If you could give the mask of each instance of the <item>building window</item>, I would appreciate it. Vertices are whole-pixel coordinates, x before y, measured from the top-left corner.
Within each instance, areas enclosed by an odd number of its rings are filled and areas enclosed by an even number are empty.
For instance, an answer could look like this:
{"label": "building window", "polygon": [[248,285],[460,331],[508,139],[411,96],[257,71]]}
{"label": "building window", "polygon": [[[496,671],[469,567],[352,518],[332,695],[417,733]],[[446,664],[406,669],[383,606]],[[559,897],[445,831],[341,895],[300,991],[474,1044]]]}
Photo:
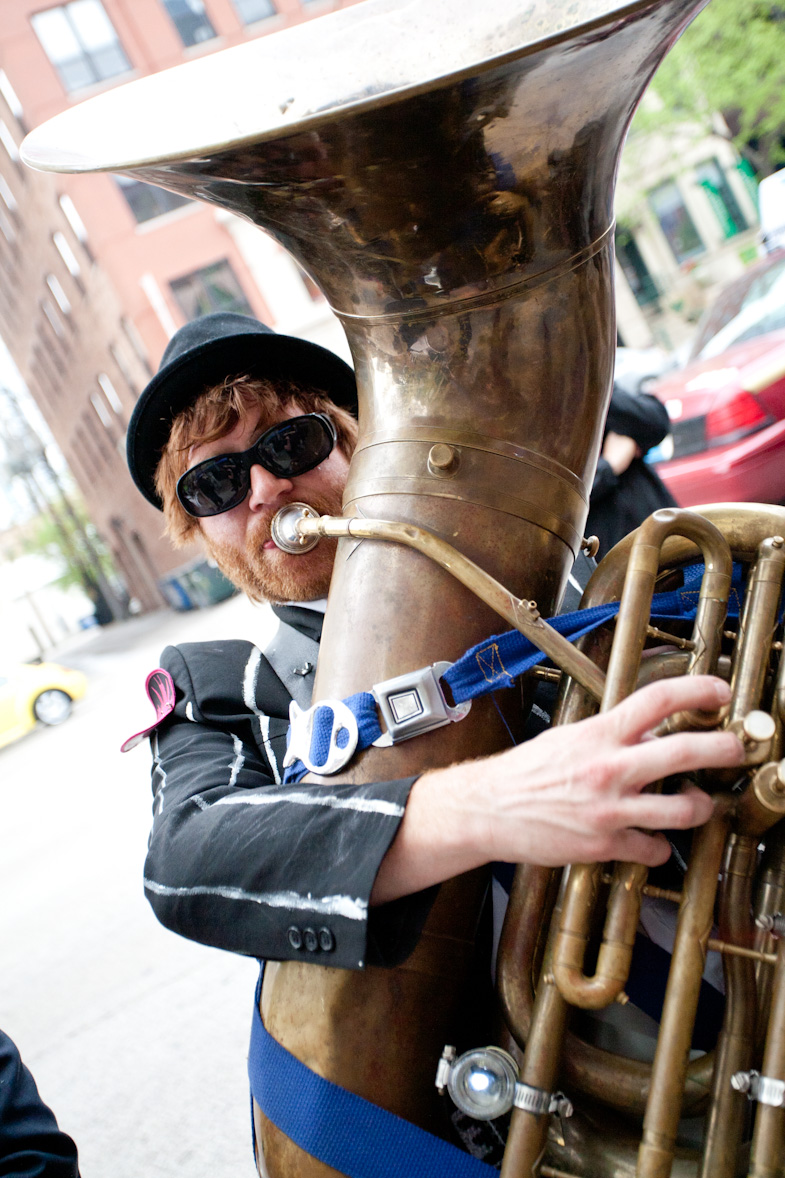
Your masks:
{"label": "building window", "polygon": [[116,390],[110,379],[106,373],[100,373],[97,378],[98,383],[111,407],[118,416],[122,416],[123,408],[122,403]]}
{"label": "building window", "polygon": [[171,282],[170,286],[173,294],[185,317],[189,321],[202,315],[217,311],[234,312],[252,316],[253,312],[228,261],[224,260]]}
{"label": "building window", "polygon": [[746,219],[729,184],[724,171],[715,158],[702,164],[696,171],[697,182],[704,191],[721,226],[725,240],[749,228]]}
{"label": "building window", "polygon": [[650,192],[648,197],[650,206],[657,217],[663,232],[679,264],[696,255],[705,252],[705,245],[700,237],[681,196],[680,190],[675,182],[669,181]]}
{"label": "building window", "polygon": [[46,278],[46,282],[60,309],[65,316],[71,313],[71,305],[64,290],[55,274],[49,273]]}
{"label": "building window", "polygon": [[244,24],[250,24],[254,22],[268,17],[275,14],[277,10],[272,0],[233,0],[240,17]]}
{"label": "building window", "polygon": [[87,239],[87,231],[82,221],[70,196],[64,194],[59,197],[60,207],[74,234],[77,239],[82,245],[86,247]]}
{"label": "building window", "polygon": [[54,306],[48,298],[44,298],[41,302],[41,308],[50,325],[57,336],[62,339],[65,334],[64,327],[55,310]]}
{"label": "building window", "polygon": [[21,122],[23,118],[23,108],[4,70],[0,68],[0,93],[5,101],[14,118]]}
{"label": "building window", "polygon": [[67,91],[71,91],[103,81],[129,71],[131,66],[100,0],[73,0],[67,3],[36,14],[31,17],[33,27],[49,60],[56,69]]}
{"label": "building window", "polygon": [[12,221],[6,214],[2,208],[0,208],[0,231],[9,245],[13,245],[17,236],[15,227]]}
{"label": "building window", "polygon": [[637,303],[642,307],[656,302],[659,296],[657,287],[641,254],[632,232],[621,224],[617,230],[615,238],[615,248],[617,261],[627,280]]}
{"label": "building window", "polygon": [[14,163],[18,163],[20,160],[19,150],[15,140],[10,130],[4,120],[0,119],[0,141],[3,145],[9,157]]}
{"label": "building window", "polygon": [[4,203],[9,212],[14,213],[17,211],[18,203],[9,185],[4,177],[0,174],[0,198]]}
{"label": "building window", "polygon": [[121,319],[121,325],[136,355],[143,365],[147,373],[152,375],[152,369],[141,337],[134,323],[128,318],[124,316]]}
{"label": "building window", "polygon": [[116,365],[127,385],[132,392],[136,393],[137,389],[136,383],[126,357],[121,350],[116,344],[110,344],[110,351]]}
{"label": "building window", "polygon": [[143,223],[184,205],[191,203],[187,198],[153,185],[130,178],[117,176],[116,179],[121,191],[131,210],[137,223]]}
{"label": "building window", "polygon": [[202,0],[163,0],[163,4],[176,27],[179,35],[184,46],[189,47],[213,39],[216,35],[213,27],[206,14]]}
{"label": "building window", "polygon": [[62,232],[58,231],[53,234],[53,242],[68,270],[72,276],[77,279],[80,277],[81,271],[78,261],[66,238]]}
{"label": "building window", "polygon": [[104,426],[109,431],[111,431],[112,425],[112,419],[108,409],[103,400],[96,392],[90,395],[90,400],[94,410]]}

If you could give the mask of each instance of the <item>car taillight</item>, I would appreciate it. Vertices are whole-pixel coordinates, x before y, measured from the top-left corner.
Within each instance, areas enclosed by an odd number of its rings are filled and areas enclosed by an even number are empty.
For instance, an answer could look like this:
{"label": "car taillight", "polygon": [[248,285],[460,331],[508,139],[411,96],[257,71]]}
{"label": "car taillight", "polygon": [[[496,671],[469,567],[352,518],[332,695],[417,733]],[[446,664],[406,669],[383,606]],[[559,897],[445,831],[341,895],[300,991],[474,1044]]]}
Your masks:
{"label": "car taillight", "polygon": [[707,445],[713,447],[731,443],[757,431],[772,423],[773,419],[767,414],[753,395],[743,390],[734,390],[719,399],[707,413],[705,419],[705,434]]}

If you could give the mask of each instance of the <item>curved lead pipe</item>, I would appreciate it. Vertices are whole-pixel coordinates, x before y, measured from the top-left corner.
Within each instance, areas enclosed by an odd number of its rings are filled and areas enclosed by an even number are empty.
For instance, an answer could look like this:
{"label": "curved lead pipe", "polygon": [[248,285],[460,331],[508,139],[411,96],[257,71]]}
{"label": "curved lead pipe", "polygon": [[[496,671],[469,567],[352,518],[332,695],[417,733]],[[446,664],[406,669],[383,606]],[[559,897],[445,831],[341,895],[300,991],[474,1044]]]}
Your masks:
{"label": "curved lead pipe", "polygon": [[[452,546],[426,530],[410,524],[354,517],[350,518],[325,516],[317,517],[304,513],[293,522],[293,529],[298,537],[328,537],[380,540],[402,544],[412,548],[433,560],[453,576],[541,650],[559,667],[579,683],[597,700],[602,698],[606,677],[590,660],[539,616],[535,602],[516,598],[510,591]],[[289,552],[307,551],[304,546],[295,544]],[[307,505],[289,504],[283,511]],[[281,547],[280,534],[272,536]]]}

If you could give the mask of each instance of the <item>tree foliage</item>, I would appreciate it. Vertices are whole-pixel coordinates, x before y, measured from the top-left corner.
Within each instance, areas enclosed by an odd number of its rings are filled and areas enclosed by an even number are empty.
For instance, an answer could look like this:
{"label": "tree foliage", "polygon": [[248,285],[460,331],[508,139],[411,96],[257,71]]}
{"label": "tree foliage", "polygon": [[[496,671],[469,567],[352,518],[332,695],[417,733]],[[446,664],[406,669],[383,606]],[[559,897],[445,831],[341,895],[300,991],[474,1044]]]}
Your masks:
{"label": "tree foliage", "polygon": [[661,103],[649,103],[639,114],[637,124],[642,131],[675,119],[697,122],[705,129],[711,126],[715,112],[723,113],[738,147],[760,173],[766,174],[785,162],[783,139],[785,132],[785,8],[768,0],[712,0],[685,31],[656,74],[651,87]]}
{"label": "tree foliage", "polygon": [[20,552],[45,555],[63,568],[63,573],[56,581],[63,589],[73,585],[86,588],[85,570],[94,571],[96,556],[99,560],[101,572],[110,577],[114,574],[112,560],[91,522],[81,501],[70,504],[77,518],[76,525],[71,521],[62,501],[54,503],[54,514],[41,514],[32,522],[19,542]]}

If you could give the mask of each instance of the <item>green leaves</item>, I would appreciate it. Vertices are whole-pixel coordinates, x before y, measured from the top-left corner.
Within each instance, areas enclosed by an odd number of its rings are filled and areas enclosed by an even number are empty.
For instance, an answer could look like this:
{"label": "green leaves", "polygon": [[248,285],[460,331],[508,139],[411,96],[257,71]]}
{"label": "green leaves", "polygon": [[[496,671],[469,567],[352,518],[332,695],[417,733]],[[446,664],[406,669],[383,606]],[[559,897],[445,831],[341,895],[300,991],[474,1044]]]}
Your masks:
{"label": "green leaves", "polygon": [[785,8],[768,0],[712,0],[687,29],[659,69],[651,86],[660,103],[650,101],[636,118],[636,129],[652,130],[677,120],[693,121],[710,128],[714,112],[722,112],[732,131],[736,145],[752,158],[757,170],[767,174],[785,160],[785,150],[780,140],[785,130]]}

